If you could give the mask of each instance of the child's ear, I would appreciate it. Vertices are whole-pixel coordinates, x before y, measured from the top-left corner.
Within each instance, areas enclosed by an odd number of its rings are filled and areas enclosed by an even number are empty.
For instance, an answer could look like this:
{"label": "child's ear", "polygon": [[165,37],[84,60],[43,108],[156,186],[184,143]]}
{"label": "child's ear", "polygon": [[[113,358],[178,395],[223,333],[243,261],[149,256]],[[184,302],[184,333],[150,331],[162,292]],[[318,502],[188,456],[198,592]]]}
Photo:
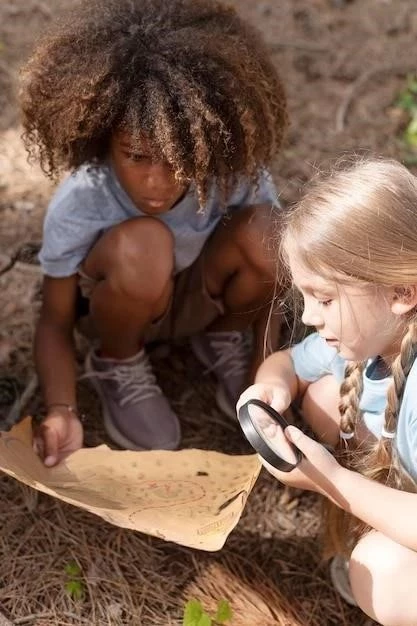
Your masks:
{"label": "child's ear", "polygon": [[401,315],[405,314],[409,312],[417,306],[417,285],[408,285],[404,286],[399,286],[394,288],[392,301],[391,308],[392,312],[397,315]]}

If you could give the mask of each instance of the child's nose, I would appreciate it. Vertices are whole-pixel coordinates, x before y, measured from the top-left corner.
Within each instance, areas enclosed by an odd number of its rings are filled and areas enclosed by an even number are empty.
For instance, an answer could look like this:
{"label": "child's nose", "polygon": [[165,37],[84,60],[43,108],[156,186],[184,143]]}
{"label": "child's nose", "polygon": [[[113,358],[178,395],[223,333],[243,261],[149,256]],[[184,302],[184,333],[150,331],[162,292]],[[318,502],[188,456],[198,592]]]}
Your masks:
{"label": "child's nose", "polygon": [[304,310],[302,316],[302,322],[307,326],[313,326],[318,327],[323,324],[323,318],[321,312],[321,310],[318,305],[305,305]]}
{"label": "child's nose", "polygon": [[149,168],[147,174],[147,186],[150,191],[159,191],[159,192],[165,188],[167,189],[171,187],[175,184],[175,177],[173,172],[169,165],[162,163],[153,163]]}

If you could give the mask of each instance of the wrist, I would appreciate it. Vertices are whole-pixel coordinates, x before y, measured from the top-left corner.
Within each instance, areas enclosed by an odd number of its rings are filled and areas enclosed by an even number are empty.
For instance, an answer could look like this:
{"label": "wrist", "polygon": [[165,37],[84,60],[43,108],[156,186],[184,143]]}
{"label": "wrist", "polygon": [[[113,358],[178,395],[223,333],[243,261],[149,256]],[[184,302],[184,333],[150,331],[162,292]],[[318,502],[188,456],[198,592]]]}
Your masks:
{"label": "wrist", "polygon": [[350,487],[353,478],[357,473],[349,469],[342,466],[338,463],[336,468],[332,477],[332,483],[336,489],[332,499],[342,509],[348,510],[348,506]]}
{"label": "wrist", "polygon": [[75,417],[81,421],[84,419],[84,415],[79,412],[77,407],[75,404],[59,403],[51,403],[46,406],[46,411],[48,416],[56,415],[60,415],[60,416],[64,415],[71,418]]}

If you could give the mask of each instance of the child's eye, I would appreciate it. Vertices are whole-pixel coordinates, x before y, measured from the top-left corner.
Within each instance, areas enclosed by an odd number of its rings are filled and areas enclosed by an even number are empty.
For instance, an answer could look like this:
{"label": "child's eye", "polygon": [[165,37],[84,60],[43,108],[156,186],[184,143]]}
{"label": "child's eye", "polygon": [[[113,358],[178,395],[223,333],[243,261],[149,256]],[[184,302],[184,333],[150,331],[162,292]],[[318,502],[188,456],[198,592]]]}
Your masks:
{"label": "child's eye", "polygon": [[330,299],[328,300],[320,300],[318,301],[321,306],[325,307],[329,306],[332,302],[332,300]]}
{"label": "child's eye", "polygon": [[148,158],[146,155],[136,153],[124,152],[124,156],[125,156],[130,160],[134,162],[139,162],[144,160]]}

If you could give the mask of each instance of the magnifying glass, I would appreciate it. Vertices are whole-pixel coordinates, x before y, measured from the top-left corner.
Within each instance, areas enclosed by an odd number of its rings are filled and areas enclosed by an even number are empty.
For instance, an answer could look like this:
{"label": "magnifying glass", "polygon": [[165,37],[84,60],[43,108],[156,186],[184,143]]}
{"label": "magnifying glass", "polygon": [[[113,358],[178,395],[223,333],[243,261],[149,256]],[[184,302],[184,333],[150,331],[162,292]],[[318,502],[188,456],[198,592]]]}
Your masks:
{"label": "magnifying glass", "polygon": [[284,437],[277,437],[277,426],[283,430],[289,425],[285,418],[268,404],[258,399],[251,399],[239,408],[238,419],[245,436],[254,449],[259,453],[262,458],[275,468],[281,471],[288,472],[292,471],[301,461],[303,457],[302,452]]}

